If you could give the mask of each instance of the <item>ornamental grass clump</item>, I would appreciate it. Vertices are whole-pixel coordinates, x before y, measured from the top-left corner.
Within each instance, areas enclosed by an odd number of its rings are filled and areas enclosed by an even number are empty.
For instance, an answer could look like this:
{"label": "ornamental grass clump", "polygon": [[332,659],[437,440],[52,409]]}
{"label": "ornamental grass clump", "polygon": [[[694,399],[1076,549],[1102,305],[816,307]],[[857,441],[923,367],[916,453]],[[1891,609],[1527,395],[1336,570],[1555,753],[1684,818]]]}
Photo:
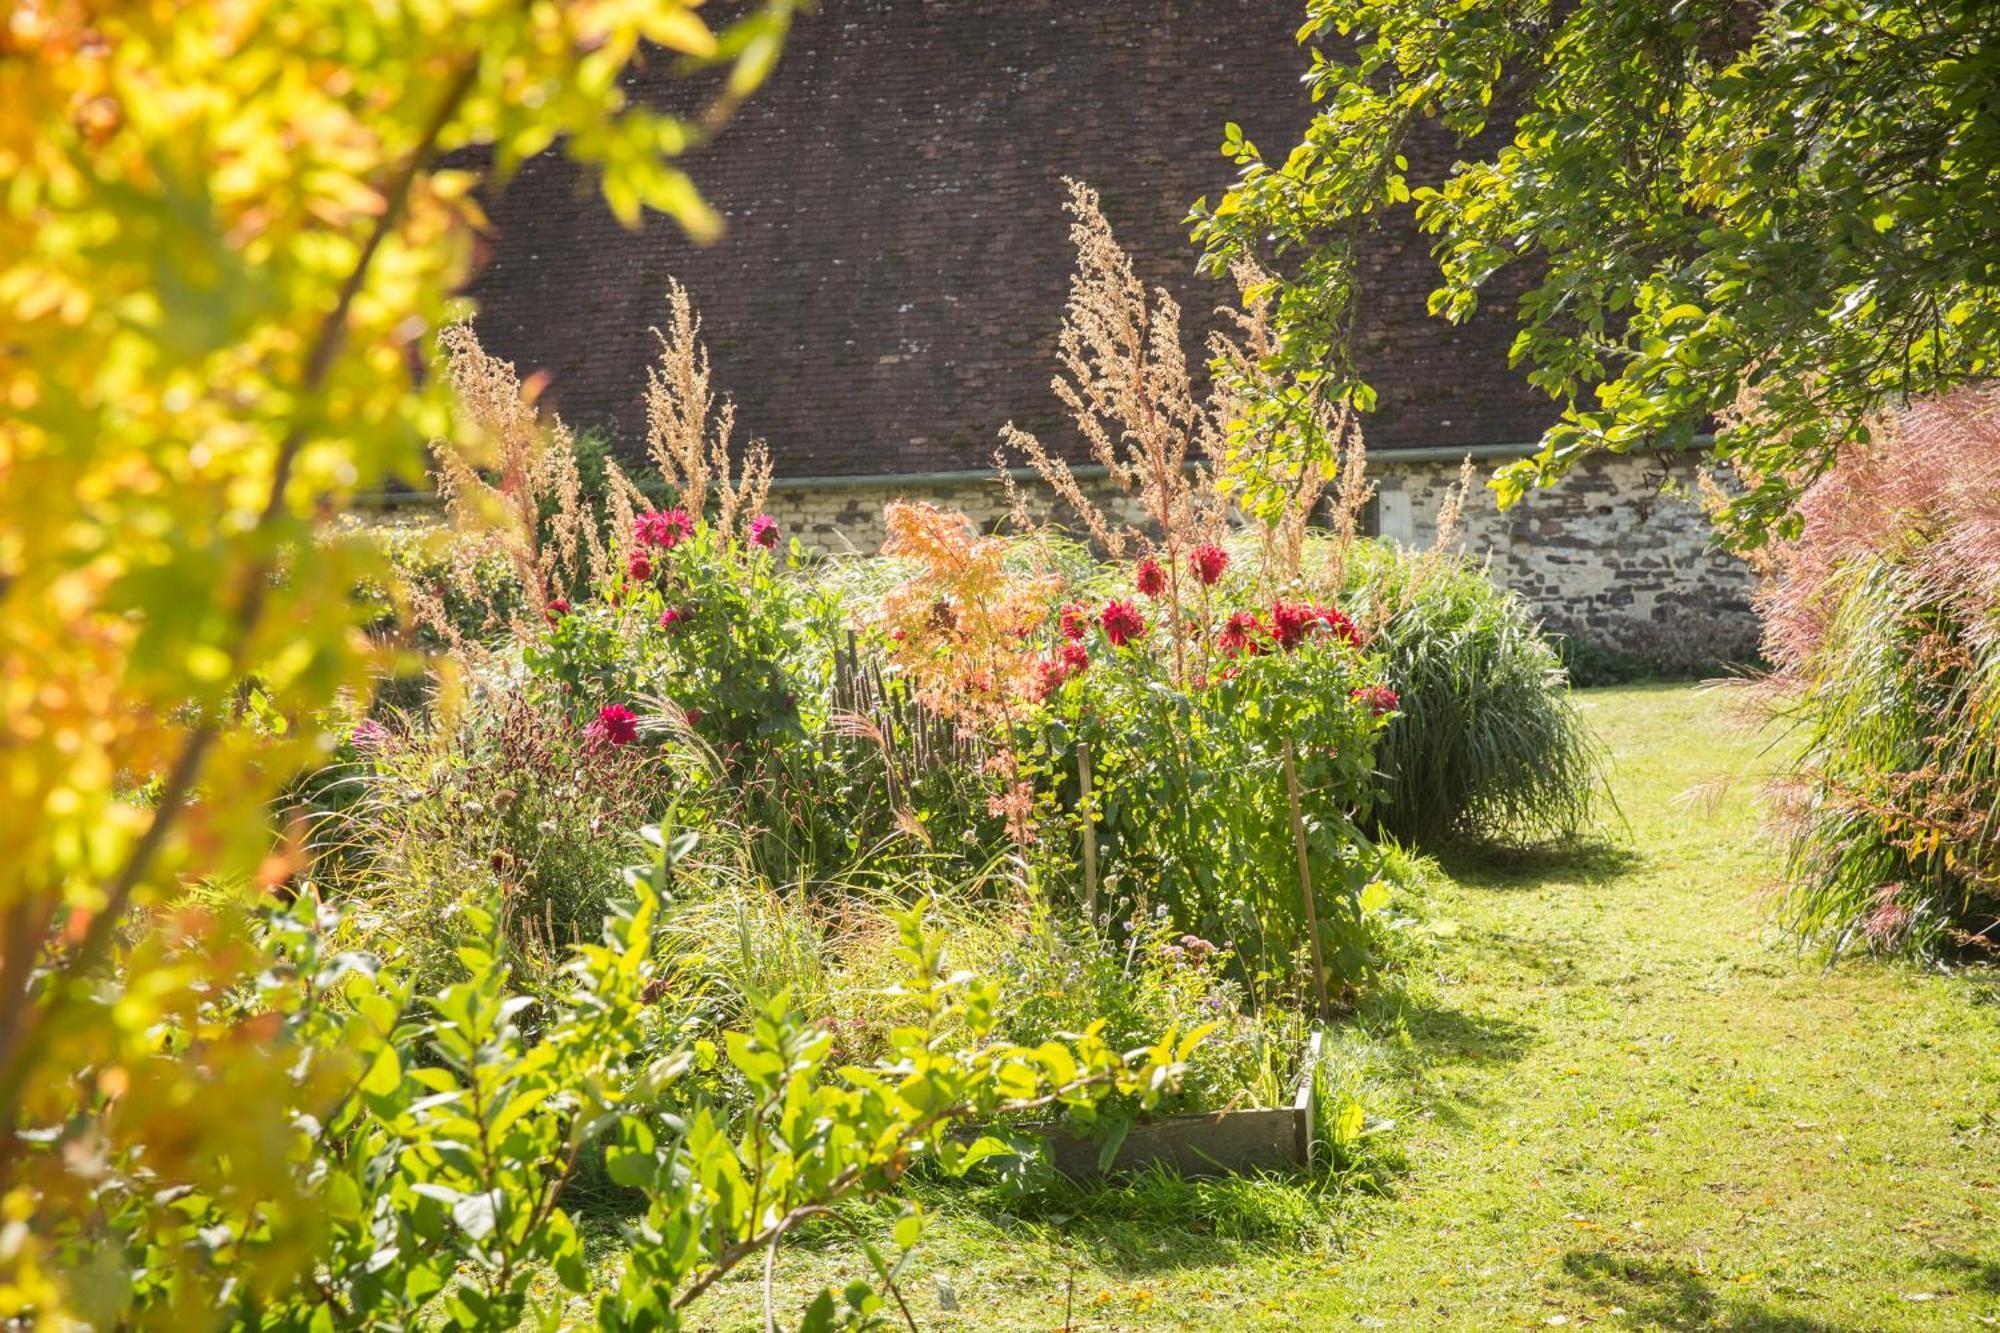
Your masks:
{"label": "ornamental grass clump", "polygon": [[344,908],[342,942],[396,959],[425,991],[458,979],[462,913],[470,906],[492,913],[518,977],[547,991],[573,945],[595,939],[619,885],[621,868],[635,858],[637,829],[655,818],[674,787],[672,776],[653,750],[638,744],[637,716],[628,708],[608,704],[582,723],[556,702],[521,692],[478,689],[456,710],[435,709],[429,718],[366,719],[354,728],[339,774],[353,797],[319,824],[314,848],[319,885]]}
{"label": "ornamental grass clump", "polygon": [[1358,632],[1380,660],[1384,691],[1394,696],[1393,712],[1376,753],[1379,799],[1372,812],[1373,829],[1404,842],[1432,844],[1451,837],[1521,844],[1574,837],[1588,828],[1607,793],[1604,753],[1575,710],[1559,655],[1519,598],[1493,584],[1486,570],[1459,551],[1462,515],[1474,482],[1469,458],[1442,503],[1430,545],[1410,551],[1358,537],[1360,510],[1373,492],[1358,443],[1343,455],[1330,535],[1305,541],[1299,553],[1300,582],[1309,587],[1339,589],[1359,624]]}
{"label": "ornamental grass clump", "polygon": [[1482,567],[1457,554],[1405,553],[1375,542],[1355,545],[1345,572],[1363,620],[1375,626],[1370,645],[1381,657],[1384,680],[1397,696],[1396,712],[1376,750],[1382,797],[1374,812],[1374,827],[1402,841],[1429,845],[1455,837],[1509,844],[1571,838],[1589,829],[1599,805],[1608,798],[1604,752],[1576,711],[1558,654],[1517,597],[1495,586]]}
{"label": "ornamental grass clump", "polygon": [[1847,454],[1798,501],[1799,534],[1771,549],[1759,603],[1765,619],[1764,649],[1774,669],[1758,692],[1801,742],[1796,764],[1776,786],[1778,826],[1786,836],[1786,878],[1780,910],[1789,927],[1837,952],[1856,947],[1923,954],[2000,952],[2000,389],[1985,384],[1916,404],[1873,425],[1871,446]]}

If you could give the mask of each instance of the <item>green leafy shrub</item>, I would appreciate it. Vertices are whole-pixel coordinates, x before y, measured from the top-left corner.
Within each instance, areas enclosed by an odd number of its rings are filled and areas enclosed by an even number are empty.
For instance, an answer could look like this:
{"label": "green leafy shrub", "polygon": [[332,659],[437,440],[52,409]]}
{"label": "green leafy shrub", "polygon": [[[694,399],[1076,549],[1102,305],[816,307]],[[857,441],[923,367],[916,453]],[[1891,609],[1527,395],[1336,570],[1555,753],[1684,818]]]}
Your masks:
{"label": "green leafy shrub", "polygon": [[[1087,746],[1092,779],[1090,806],[1102,876],[1095,905],[1102,921],[1129,914],[1140,903],[1161,908],[1176,929],[1227,948],[1257,1004],[1312,992],[1298,981],[1322,962],[1331,988],[1358,983],[1370,964],[1360,905],[1362,889],[1376,876],[1376,857],[1362,829],[1375,796],[1375,741],[1395,703],[1355,644],[1353,627],[1337,610],[1281,601],[1268,614],[1246,610],[1217,618],[1210,673],[1184,689],[1173,684],[1171,660],[1142,643],[1143,616],[1129,603],[1112,601],[1099,615],[1096,630],[1069,621],[1068,657],[1052,658],[1048,760],[1067,808],[1083,804],[1078,746]],[[1313,939],[1301,876],[1301,835],[1318,938]],[[1090,907],[1091,885],[1073,880],[1077,901]]]}
{"label": "green leafy shrub", "polygon": [[[141,1152],[102,1163],[87,1224],[47,1242],[100,1280],[86,1285],[104,1322],[228,1322],[246,1327],[503,1329],[564,1316],[559,1300],[594,1298],[593,1320],[603,1329],[675,1329],[717,1280],[839,1202],[886,1194],[919,1161],[956,1174],[1004,1146],[955,1135],[957,1126],[1054,1106],[1082,1115],[1114,1092],[1149,1105],[1171,1090],[1201,1034],[1170,1032],[1125,1055],[1092,1030],[1031,1048],[995,1039],[998,988],[952,968],[918,909],[900,915],[892,952],[909,1021],[892,1032],[881,1063],[832,1069],[833,1038],[779,995],[757,998],[750,1022],[713,1044],[680,1041],[673,1021],[682,992],[650,946],[658,898],[642,875],[636,902],[613,911],[602,941],[578,947],[572,992],[554,1001],[511,992],[498,919],[469,907],[463,978],[419,1000],[408,973],[326,950],[309,899],[274,919],[264,943],[276,956],[251,992],[210,998],[211,1022],[256,1015],[295,1068],[287,1147],[296,1175],[286,1186],[303,1226],[275,1229],[261,1215],[269,1196],[231,1190],[226,1163],[211,1181],[156,1196]],[[587,1157],[600,1154],[608,1178],[637,1197],[640,1213],[608,1285],[588,1267],[566,1192]],[[830,1328],[865,1321],[880,1309],[898,1263],[922,1233],[922,1212],[904,1207],[881,1244],[863,1242],[874,1276],[810,1302],[803,1327]],[[718,1102],[703,1071],[725,1063],[745,1089],[741,1099]]]}
{"label": "green leafy shrub", "polygon": [[1360,620],[1374,628],[1370,646],[1399,702],[1375,756],[1384,789],[1374,812],[1377,827],[1404,841],[1428,844],[1452,835],[1512,842],[1573,836],[1587,828],[1598,802],[1607,798],[1603,752],[1573,707],[1561,662],[1518,598],[1493,584],[1482,568],[1462,557],[1436,553],[1407,554],[1373,542],[1357,545],[1347,563],[1347,578]]}
{"label": "green leafy shrub", "polygon": [[523,660],[535,682],[554,688],[570,709],[587,718],[608,705],[636,707],[651,698],[671,700],[685,716],[685,727],[735,767],[754,767],[766,752],[801,739],[798,688],[789,668],[799,658],[802,615],[794,603],[800,585],[783,576],[783,559],[777,553],[672,510],[637,516],[641,529],[686,532],[670,544],[632,540],[613,551],[617,573],[585,603],[554,610],[547,630],[523,643]]}
{"label": "green leafy shrub", "polygon": [[1002,1026],[1009,1038],[1031,1046],[1100,1021],[1107,1041],[1122,1048],[1144,1041],[1162,1024],[1186,1029],[1211,1028],[1191,1060],[1177,1094],[1159,1103],[1162,1112],[1205,1111],[1274,1105],[1287,1098],[1310,1022],[1304,1009],[1290,1005],[1254,1010],[1223,946],[1178,930],[1162,907],[1113,924],[1106,933],[1083,921],[1040,912],[992,963],[990,973],[1001,980]]}

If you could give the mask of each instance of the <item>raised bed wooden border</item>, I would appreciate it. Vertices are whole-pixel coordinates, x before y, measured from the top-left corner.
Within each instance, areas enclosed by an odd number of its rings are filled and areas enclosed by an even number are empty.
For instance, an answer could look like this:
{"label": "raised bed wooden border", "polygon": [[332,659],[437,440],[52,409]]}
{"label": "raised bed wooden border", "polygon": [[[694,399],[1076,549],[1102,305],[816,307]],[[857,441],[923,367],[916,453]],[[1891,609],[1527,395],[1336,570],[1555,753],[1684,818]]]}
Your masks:
{"label": "raised bed wooden border", "polygon": [[[1157,1164],[1189,1177],[1308,1170],[1315,1161],[1316,1074],[1323,1050],[1323,1032],[1315,1031],[1307,1040],[1296,1089],[1289,1105],[1170,1116],[1132,1124],[1108,1169],[1114,1173],[1146,1169]],[[1039,1130],[1047,1145],[1051,1164],[1066,1177],[1085,1178],[1099,1175],[1103,1143],[1058,1129]]]}

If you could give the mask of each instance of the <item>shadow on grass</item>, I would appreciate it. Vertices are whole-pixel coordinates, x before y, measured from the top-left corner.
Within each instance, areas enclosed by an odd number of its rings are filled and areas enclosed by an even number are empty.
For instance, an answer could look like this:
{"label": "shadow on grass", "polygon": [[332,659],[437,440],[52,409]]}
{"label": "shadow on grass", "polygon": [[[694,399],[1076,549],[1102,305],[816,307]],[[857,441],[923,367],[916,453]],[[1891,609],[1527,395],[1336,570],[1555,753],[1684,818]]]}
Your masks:
{"label": "shadow on grass", "polygon": [[1674,1329],[1713,1328],[1760,1331],[1764,1333],[1833,1333],[1842,1326],[1808,1316],[1781,1311],[1745,1294],[1719,1290],[1711,1278],[1682,1263],[1628,1257],[1597,1250],[1572,1250],[1563,1257],[1563,1268],[1578,1289],[1599,1303],[1624,1307],[1626,1323],[1640,1327]]}
{"label": "shadow on grass", "polygon": [[1923,1266],[1952,1278],[1961,1288],[1988,1294],[2000,1294],[2000,1259],[1978,1256],[1958,1251],[1942,1251],[1924,1260]]}
{"label": "shadow on grass", "polygon": [[1518,848],[1476,843],[1447,846],[1434,854],[1439,866],[1463,888],[1510,890],[1536,887],[1552,880],[1590,885],[1602,884],[1639,869],[1645,858],[1625,843],[1599,839],[1579,841],[1542,844]]}
{"label": "shadow on grass", "polygon": [[925,1203],[1004,1236],[1017,1236],[1024,1228],[1094,1268],[1128,1277],[1192,1268],[1222,1266],[1262,1255],[1331,1246],[1344,1228],[1349,1192],[1378,1193],[1379,1178],[1338,1183],[1326,1177],[1267,1174],[1196,1179],[1157,1168],[1087,1182],[1050,1177],[1023,1191],[988,1185],[931,1186]]}
{"label": "shadow on grass", "polygon": [[1538,1030],[1530,1024],[1509,1018],[1446,1006],[1427,994],[1392,986],[1365,998],[1354,1014],[1363,1031],[1378,1043],[1400,1078],[1415,1076],[1438,1064],[1485,1066],[1514,1063],[1522,1059],[1538,1038]]}

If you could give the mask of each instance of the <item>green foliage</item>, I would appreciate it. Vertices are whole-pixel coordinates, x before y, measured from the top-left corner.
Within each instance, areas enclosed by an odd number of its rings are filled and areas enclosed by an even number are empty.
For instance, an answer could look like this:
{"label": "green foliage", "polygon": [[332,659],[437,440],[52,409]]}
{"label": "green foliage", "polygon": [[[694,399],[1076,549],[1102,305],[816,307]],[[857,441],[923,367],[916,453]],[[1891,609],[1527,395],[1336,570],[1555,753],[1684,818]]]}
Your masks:
{"label": "green foliage", "polygon": [[[1504,504],[1554,479],[1589,451],[1685,441],[1749,395],[1757,409],[1726,420],[1715,447],[1751,483],[1726,514],[1736,538],[1753,543],[1787,518],[1796,491],[1867,431],[1863,419],[1878,406],[1990,374],[2000,345],[2000,114],[2000,10],[1982,0],[1786,0],[1758,7],[1722,0],[1663,5],[1642,0],[1310,0],[1300,40],[1316,42],[1308,85],[1317,111],[1301,142],[1279,162],[1227,127],[1222,148],[1242,169],[1235,188],[1191,217],[1210,272],[1250,258],[1272,269],[1278,342],[1269,360],[1323,400],[1373,406],[1350,345],[1355,310],[1369,298],[1355,269],[1356,240],[1391,210],[1410,206],[1433,241],[1442,279],[1431,313],[1462,321],[1497,274],[1518,264],[1530,273],[1512,360],[1567,409],[1536,457],[1505,469],[1495,483]],[[1417,177],[1405,153],[1426,123],[1452,135],[1463,156],[1441,180]]]}
{"label": "green foliage", "polygon": [[1321,948],[1332,988],[1359,983],[1371,965],[1360,905],[1361,890],[1377,875],[1376,858],[1362,829],[1374,800],[1374,746],[1384,721],[1353,693],[1376,682],[1375,668],[1346,639],[1330,632],[1311,635],[1289,650],[1251,651],[1191,690],[1173,686],[1162,658],[1141,648],[1109,648],[1054,696],[1048,758],[1069,807],[1081,793],[1075,747],[1088,744],[1093,778],[1090,816],[1097,824],[1103,879],[1099,909],[1105,921],[1158,905],[1173,925],[1233,954],[1256,1003],[1312,992],[1300,982],[1310,944],[1286,771],[1288,752],[1296,773]]}
{"label": "green foliage", "polygon": [[1160,1104],[1162,1112],[1217,1110],[1230,1107],[1279,1105],[1290,1097],[1310,1022],[1304,1008],[1273,1005],[1260,1010],[1249,1004],[1243,982],[1230,975],[1232,960],[1220,949],[1180,930],[1169,920],[1162,904],[1158,910],[1113,924],[1105,935],[1091,924],[1040,912],[989,968],[1002,985],[1003,1029],[1012,1040],[1031,1045],[1101,1022],[1107,1040],[1120,1047],[1143,1041],[1162,1026],[1212,1029],[1190,1059],[1178,1093]]}
{"label": "green foliage", "polygon": [[1357,605],[1379,608],[1379,615],[1363,617],[1381,625],[1370,644],[1399,703],[1376,749],[1382,789],[1373,813],[1378,827],[1405,841],[1428,844],[1452,835],[1513,842],[1574,836],[1585,829],[1605,793],[1605,755],[1575,711],[1561,662],[1518,598],[1498,588],[1478,566],[1459,557],[1410,556],[1373,543],[1357,548],[1346,569]]}
{"label": "green foliage", "polygon": [[[469,599],[459,586],[454,565],[459,557],[451,531],[419,517],[368,525],[368,535],[387,561],[393,586],[425,588],[439,600],[450,629],[466,642],[491,638],[502,625],[527,609],[526,597],[512,566],[497,553],[484,553],[474,562],[473,579],[480,595]],[[361,590],[366,602],[394,615],[396,601],[388,590],[370,585]],[[429,626],[417,627],[427,649],[443,648],[439,631]]]}
{"label": "green foliage", "polygon": [[[272,921],[270,943],[283,965],[260,978],[258,993],[215,1002],[271,1013],[299,1064],[288,1148],[313,1227],[307,1236],[274,1233],[254,1196],[154,1187],[139,1159],[106,1163],[91,1225],[51,1239],[87,1271],[79,1307],[110,1320],[216,1322],[255,1327],[507,1329],[538,1315],[535,1292],[549,1276],[567,1292],[594,1296],[601,1328],[681,1328],[687,1307],[735,1267],[843,1200],[885,1194],[919,1160],[956,1174],[1000,1147],[954,1135],[955,1126],[1054,1105],[1085,1117],[1110,1092],[1149,1106],[1169,1092],[1202,1033],[1170,1031],[1127,1054],[1109,1047],[1095,1029],[1030,1048],[993,1039],[997,986],[950,967],[918,908],[897,917],[897,995],[908,1014],[879,1063],[831,1067],[832,1036],[799,1014],[784,994],[754,998],[750,1024],[718,1045],[742,1091],[726,1102],[711,1095],[717,1045],[686,1040],[678,978],[653,956],[657,871],[637,878],[638,900],[610,918],[603,941],[577,949],[573,991],[554,1002],[511,992],[496,918],[468,906],[462,979],[417,1002],[408,978],[358,955],[324,955],[309,903]],[[600,1152],[608,1178],[644,1201],[613,1285],[594,1283],[564,1193],[587,1155]],[[861,1242],[877,1277],[816,1298],[802,1314],[805,1329],[865,1323],[923,1228],[921,1212],[905,1208],[884,1244]],[[311,1262],[300,1272],[289,1248],[302,1245]]]}
{"label": "green foliage", "polygon": [[[279,1112],[289,1066],[258,1043],[260,1017],[212,1027],[196,1001],[256,973],[260,960],[230,924],[297,869],[297,847],[274,843],[266,802],[299,773],[327,763],[335,743],[321,723],[401,663],[396,640],[366,634],[381,608],[349,593],[388,572],[368,539],[333,522],[356,496],[420,472],[419,441],[449,431],[442,384],[412,352],[463,305],[482,219],[479,190],[558,141],[628,224],[654,209],[704,237],[720,223],[673,159],[707,140],[768,70],[797,5],[791,0],[744,5],[716,33],[682,0],[526,0],[502,5],[429,0],[249,0],[234,4],[12,6],[0,40],[0,447],[0,578],[9,611],[0,621],[8,722],[0,925],[0,1318],[63,1326],[78,1285],[44,1258],[44,1241],[93,1224],[99,1160],[125,1162],[154,1193],[230,1175],[274,1236],[297,1227]],[[721,90],[671,111],[629,97],[627,72],[642,60],[726,68]],[[206,886],[203,913],[170,910],[191,882]],[[232,947],[199,948],[204,931]]]}

